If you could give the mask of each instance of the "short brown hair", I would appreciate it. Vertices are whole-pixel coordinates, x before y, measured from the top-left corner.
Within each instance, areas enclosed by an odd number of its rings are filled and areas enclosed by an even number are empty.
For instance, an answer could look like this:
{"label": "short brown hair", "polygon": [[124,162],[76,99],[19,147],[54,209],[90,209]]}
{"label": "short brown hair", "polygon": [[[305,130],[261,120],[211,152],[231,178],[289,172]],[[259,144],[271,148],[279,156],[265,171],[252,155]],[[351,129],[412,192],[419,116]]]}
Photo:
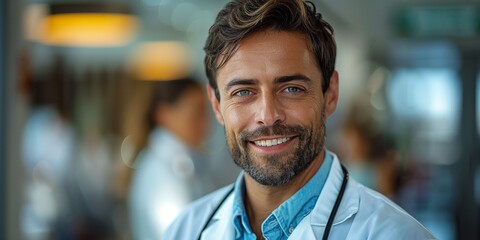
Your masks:
{"label": "short brown hair", "polygon": [[310,47],[315,56],[318,65],[322,73],[323,78],[322,89],[324,93],[329,85],[329,81],[335,67],[336,49],[332,26],[323,19],[321,14],[316,12],[316,8],[312,2],[299,0],[233,0],[226,5],[219,13],[216,18],[215,23],[211,26],[207,40],[204,48],[206,55],[204,60],[206,73],[210,85],[215,91],[216,96],[219,101],[220,97],[217,87],[216,78],[217,70],[220,68],[230,59],[237,49],[240,41],[250,34],[266,29],[272,29],[282,31],[286,31],[299,32],[308,36],[310,40]]}

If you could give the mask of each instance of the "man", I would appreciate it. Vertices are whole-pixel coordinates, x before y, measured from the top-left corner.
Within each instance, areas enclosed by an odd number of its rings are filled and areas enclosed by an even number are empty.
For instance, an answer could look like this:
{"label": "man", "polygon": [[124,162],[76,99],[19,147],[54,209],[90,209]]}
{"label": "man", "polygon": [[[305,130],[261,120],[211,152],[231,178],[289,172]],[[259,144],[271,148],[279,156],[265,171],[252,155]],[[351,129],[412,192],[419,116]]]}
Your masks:
{"label": "man", "polygon": [[402,209],[379,194],[348,178],[348,174],[334,154],[324,149],[326,118],[335,111],[338,98],[338,73],[334,70],[336,50],[332,27],[317,13],[313,4],[297,0],[234,0],[225,6],[210,29],[205,48],[206,53],[205,64],[209,81],[208,92],[217,120],[225,127],[228,149],[235,163],[243,169],[235,184],[217,191],[197,201],[183,212],[167,231],[164,239],[321,239],[435,239],[428,231]]}

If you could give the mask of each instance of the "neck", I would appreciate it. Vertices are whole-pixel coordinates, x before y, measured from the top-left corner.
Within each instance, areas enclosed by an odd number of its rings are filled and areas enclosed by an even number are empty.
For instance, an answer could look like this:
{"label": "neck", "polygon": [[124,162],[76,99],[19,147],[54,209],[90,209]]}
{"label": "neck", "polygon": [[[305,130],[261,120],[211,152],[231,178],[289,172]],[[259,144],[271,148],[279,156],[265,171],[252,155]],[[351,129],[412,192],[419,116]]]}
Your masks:
{"label": "neck", "polygon": [[245,174],[245,183],[246,187],[245,202],[245,207],[251,228],[258,238],[262,237],[261,229],[261,225],[266,218],[277,208],[284,202],[287,200],[306,184],[315,174],[323,162],[324,158],[324,150],[322,150],[318,157],[304,170],[293,177],[290,181],[285,184],[277,186],[266,186],[257,182],[247,174]]}

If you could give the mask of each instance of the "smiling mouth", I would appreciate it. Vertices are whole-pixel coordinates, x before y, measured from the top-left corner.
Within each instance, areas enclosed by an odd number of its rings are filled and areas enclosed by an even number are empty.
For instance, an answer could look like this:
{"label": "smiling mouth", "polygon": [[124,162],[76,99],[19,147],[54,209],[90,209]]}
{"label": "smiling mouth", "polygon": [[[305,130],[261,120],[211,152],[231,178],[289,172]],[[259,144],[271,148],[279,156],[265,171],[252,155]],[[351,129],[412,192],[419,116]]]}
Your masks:
{"label": "smiling mouth", "polygon": [[265,147],[275,146],[286,142],[290,140],[292,138],[290,137],[283,137],[285,138],[280,138],[264,140],[253,141],[254,144],[258,146]]}

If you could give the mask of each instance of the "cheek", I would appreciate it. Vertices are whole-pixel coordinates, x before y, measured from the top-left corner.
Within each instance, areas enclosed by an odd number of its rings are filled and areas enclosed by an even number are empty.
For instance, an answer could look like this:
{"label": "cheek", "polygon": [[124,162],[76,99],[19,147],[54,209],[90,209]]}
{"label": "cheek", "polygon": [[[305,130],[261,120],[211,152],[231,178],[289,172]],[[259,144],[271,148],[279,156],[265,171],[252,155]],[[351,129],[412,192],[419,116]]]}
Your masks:
{"label": "cheek", "polygon": [[287,120],[287,124],[298,124],[306,126],[319,125],[321,122],[321,118],[322,110],[323,106],[321,100],[314,99],[300,103],[289,104],[291,105],[286,108]]}
{"label": "cheek", "polygon": [[222,114],[226,131],[228,132],[232,132],[236,135],[247,128],[250,124],[254,122],[253,115],[254,117],[255,110],[250,106],[227,105],[222,107]]}

